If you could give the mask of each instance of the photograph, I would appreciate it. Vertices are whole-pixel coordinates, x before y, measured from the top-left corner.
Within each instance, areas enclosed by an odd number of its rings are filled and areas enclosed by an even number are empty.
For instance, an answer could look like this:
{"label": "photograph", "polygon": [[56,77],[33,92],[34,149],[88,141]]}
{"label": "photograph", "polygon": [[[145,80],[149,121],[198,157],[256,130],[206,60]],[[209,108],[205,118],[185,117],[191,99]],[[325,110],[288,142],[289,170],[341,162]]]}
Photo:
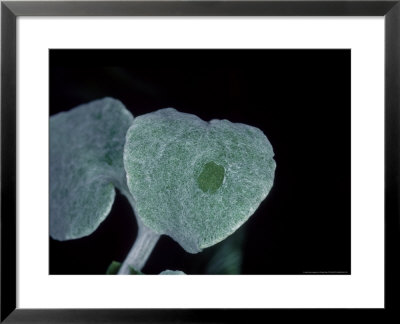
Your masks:
{"label": "photograph", "polygon": [[351,275],[351,49],[252,49],[49,49],[49,275]]}

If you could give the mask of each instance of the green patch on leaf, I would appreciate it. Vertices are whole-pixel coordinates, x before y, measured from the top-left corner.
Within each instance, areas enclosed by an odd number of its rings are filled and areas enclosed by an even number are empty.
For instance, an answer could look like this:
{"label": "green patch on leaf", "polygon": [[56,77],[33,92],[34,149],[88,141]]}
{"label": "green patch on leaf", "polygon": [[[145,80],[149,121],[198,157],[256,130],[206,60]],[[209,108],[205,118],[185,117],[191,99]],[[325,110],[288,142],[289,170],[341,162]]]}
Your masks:
{"label": "green patch on leaf", "polygon": [[225,169],[223,167],[211,161],[205,164],[203,169],[197,179],[200,189],[204,192],[215,193],[221,186],[223,182]]}

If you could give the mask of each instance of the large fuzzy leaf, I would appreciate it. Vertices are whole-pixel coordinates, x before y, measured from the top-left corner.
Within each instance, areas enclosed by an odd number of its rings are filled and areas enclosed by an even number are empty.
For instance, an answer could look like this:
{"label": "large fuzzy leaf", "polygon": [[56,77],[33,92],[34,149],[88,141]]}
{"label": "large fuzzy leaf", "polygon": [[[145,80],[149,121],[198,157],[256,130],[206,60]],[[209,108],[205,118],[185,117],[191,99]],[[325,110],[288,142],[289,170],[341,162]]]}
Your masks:
{"label": "large fuzzy leaf", "polygon": [[127,174],[128,186],[135,201],[135,212],[144,224],[160,234],[167,234],[179,243],[187,252],[196,253],[221,241],[231,234],[249,218],[268,194],[273,184],[275,169],[274,153],[271,144],[261,130],[254,127],[225,120],[213,120],[207,123],[194,115],[179,112],[172,108],[168,108],[137,117],[127,134],[124,156],[124,163]]}
{"label": "large fuzzy leaf", "polygon": [[54,239],[61,240],[75,239],[91,234],[108,215],[114,200],[115,192],[114,186],[121,187],[126,186],[126,176],[123,165],[123,149],[126,133],[133,121],[133,117],[120,101],[109,98],[104,98],[77,107],[67,112],[59,113],[50,117],[50,234]]}

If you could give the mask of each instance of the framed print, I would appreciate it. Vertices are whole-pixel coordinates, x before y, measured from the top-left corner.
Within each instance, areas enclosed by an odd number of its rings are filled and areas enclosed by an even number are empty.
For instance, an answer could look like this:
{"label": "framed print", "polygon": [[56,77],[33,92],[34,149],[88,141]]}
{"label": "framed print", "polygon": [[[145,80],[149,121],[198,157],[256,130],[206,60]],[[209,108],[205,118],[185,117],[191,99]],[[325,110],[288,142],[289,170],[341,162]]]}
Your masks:
{"label": "framed print", "polygon": [[[273,188],[251,217],[252,222],[245,222],[234,234],[199,253],[194,253],[183,238],[174,233],[161,237],[143,269],[144,274],[157,274],[166,269],[178,269],[187,274],[295,274],[350,274],[350,51],[337,49],[331,50],[209,49],[93,50],[64,50],[50,49],[50,120],[55,122],[62,117],[59,113],[86,101],[92,90],[94,99],[109,95],[117,79],[122,81],[114,95],[127,107],[138,107],[129,110],[133,116],[151,114],[154,110],[171,105],[181,113],[201,116],[203,120],[212,120],[213,116],[257,126],[275,145],[274,149],[276,168]],[[122,261],[130,249],[136,228],[129,210],[119,211],[125,202],[117,195],[110,213],[100,227],[84,239],[64,240],[55,224],[50,242],[50,274],[104,274],[111,260]],[[166,219],[170,196],[180,185],[189,181],[185,176],[174,184],[167,179],[168,192],[162,214]],[[281,210],[274,217],[274,193],[290,189],[275,206],[287,206],[288,210]],[[61,202],[52,201],[50,219],[61,213],[58,206]],[[113,240],[122,242],[112,253],[108,247]],[[142,90],[131,83],[143,82],[152,91]],[[228,165],[226,164],[222,182],[229,180]],[[327,167],[332,174],[332,178],[321,177]],[[200,205],[192,213],[204,218]],[[71,93],[82,93],[75,103],[67,102],[75,97]],[[321,212],[328,205],[333,205],[325,214],[321,221]],[[51,129],[49,137],[57,138],[58,131]],[[85,85],[99,85],[100,89],[91,90]],[[275,112],[269,116],[267,106],[281,108],[270,110]],[[330,67],[321,70],[321,65],[331,61]],[[238,198],[229,198],[229,204],[235,205]],[[293,135],[282,134],[302,134],[303,138],[293,139]],[[54,164],[54,183],[59,178]],[[213,194],[202,199],[217,197],[219,188]],[[291,100],[284,99],[288,91],[292,92]],[[119,233],[100,236],[103,231]],[[298,84],[294,90],[284,84]],[[266,224],[268,219],[282,224]],[[74,130],[78,121],[70,121]],[[309,215],[305,217],[294,216],[304,213]],[[54,161],[60,161],[54,152]],[[169,161],[167,152],[162,155]],[[308,104],[307,110],[299,108]],[[184,196],[183,192],[178,195],[184,200]],[[283,161],[279,157],[288,155]],[[268,258],[257,257],[268,254]],[[316,189],[325,187],[324,192]],[[207,148],[213,145],[207,141]],[[250,184],[257,184],[254,178]],[[325,188],[327,181],[332,184]],[[74,262],[70,262],[72,253]]]}
{"label": "framed print", "polygon": [[383,317],[397,310],[398,288],[396,257],[399,251],[398,176],[399,5],[397,1],[216,1],[34,2],[2,1],[2,59],[1,136],[2,140],[1,273],[1,320],[7,322],[127,322],[138,321],[227,322],[244,321],[249,316],[268,316],[268,312],[292,310],[310,316],[320,308],[334,313],[348,309],[362,316],[374,308],[373,316]]}

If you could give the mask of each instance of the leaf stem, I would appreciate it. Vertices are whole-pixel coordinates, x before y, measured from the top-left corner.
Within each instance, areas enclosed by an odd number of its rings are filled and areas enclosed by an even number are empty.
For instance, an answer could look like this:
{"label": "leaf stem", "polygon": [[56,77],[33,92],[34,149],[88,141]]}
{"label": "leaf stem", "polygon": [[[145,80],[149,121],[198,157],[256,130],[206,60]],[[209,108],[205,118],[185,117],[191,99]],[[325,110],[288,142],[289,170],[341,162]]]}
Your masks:
{"label": "leaf stem", "polygon": [[128,188],[125,186],[120,186],[119,188],[121,192],[128,200],[135,214],[138,227],[138,231],[136,239],[132,247],[122,265],[118,273],[119,274],[130,274],[130,267],[134,268],[135,270],[139,271],[143,268],[160,237],[160,235],[151,229],[144,225],[138,216],[135,207],[135,203],[133,198],[130,194]]}
{"label": "leaf stem", "polygon": [[141,224],[138,229],[138,234],[136,239],[132,247],[122,265],[118,273],[119,274],[130,274],[130,267],[134,268],[134,269],[139,271],[143,268],[155,246],[160,236],[159,234]]}

